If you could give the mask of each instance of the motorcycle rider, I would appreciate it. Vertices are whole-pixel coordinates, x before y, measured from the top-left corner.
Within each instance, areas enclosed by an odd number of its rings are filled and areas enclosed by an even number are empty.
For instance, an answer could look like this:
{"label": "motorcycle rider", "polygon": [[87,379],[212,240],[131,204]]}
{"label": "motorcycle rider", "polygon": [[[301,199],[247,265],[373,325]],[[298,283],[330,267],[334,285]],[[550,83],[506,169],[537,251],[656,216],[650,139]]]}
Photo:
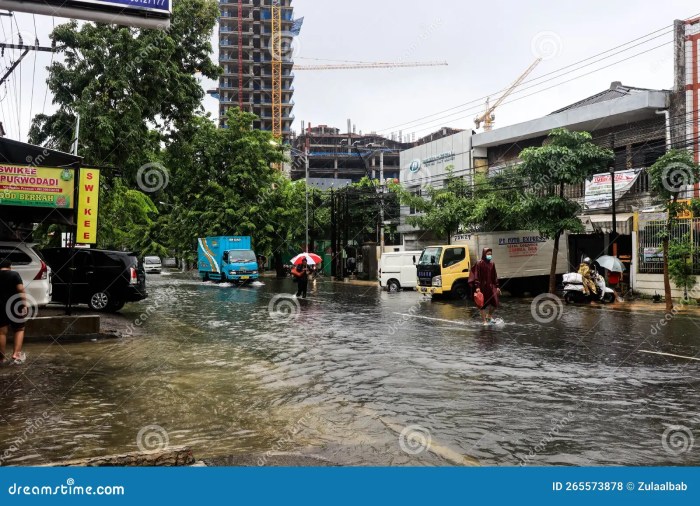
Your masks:
{"label": "motorcycle rider", "polygon": [[584,295],[596,294],[598,293],[592,270],[591,269],[591,260],[589,257],[585,257],[579,267],[578,273],[582,276],[583,287],[583,291]]}

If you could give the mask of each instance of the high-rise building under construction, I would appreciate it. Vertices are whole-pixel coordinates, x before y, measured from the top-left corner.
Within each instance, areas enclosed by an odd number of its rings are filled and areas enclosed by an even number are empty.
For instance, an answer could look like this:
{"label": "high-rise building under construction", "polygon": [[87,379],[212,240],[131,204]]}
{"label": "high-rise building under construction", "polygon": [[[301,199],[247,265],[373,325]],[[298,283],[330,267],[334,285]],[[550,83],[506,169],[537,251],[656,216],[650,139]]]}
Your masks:
{"label": "high-rise building under construction", "polygon": [[293,18],[292,0],[220,0],[219,62],[224,72],[219,81],[220,126],[225,126],[227,109],[237,106],[258,116],[254,124],[255,128],[271,131],[287,139],[291,131],[293,102],[293,39],[299,32],[302,22]]}

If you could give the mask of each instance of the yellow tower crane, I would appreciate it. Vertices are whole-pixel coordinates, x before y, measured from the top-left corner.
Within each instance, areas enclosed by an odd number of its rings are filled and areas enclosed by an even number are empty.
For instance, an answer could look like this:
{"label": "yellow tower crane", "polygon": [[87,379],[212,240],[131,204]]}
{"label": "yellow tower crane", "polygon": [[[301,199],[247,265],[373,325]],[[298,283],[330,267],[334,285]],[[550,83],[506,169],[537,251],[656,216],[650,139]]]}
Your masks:
{"label": "yellow tower crane", "polygon": [[489,105],[489,97],[487,97],[486,104],[486,108],[485,112],[474,119],[476,129],[479,129],[483,122],[484,131],[488,131],[492,130],[495,119],[494,110],[502,104],[505,99],[513,92],[516,87],[520,85],[523,81],[535,68],[542,60],[542,58],[537,58],[516,80],[493,105]]}
{"label": "yellow tower crane", "polygon": [[280,0],[272,0],[271,15],[271,26],[272,66],[272,129],[273,136],[279,140],[282,136],[282,59],[283,61],[282,48],[281,11]]}

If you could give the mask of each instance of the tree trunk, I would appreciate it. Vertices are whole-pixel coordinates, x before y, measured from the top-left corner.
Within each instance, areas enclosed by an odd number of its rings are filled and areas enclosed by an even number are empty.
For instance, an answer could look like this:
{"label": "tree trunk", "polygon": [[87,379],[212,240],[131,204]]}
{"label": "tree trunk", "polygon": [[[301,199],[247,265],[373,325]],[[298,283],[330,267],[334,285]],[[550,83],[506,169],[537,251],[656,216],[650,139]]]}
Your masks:
{"label": "tree trunk", "polygon": [[559,243],[561,232],[557,232],[555,235],[554,240],[553,254],[550,271],[549,288],[549,294],[555,294],[556,290],[556,273],[557,263],[559,248]]}
{"label": "tree trunk", "polygon": [[275,252],[273,256],[273,259],[277,278],[285,278],[284,265],[282,260],[282,256],[280,252]]}
{"label": "tree trunk", "polygon": [[[668,314],[672,313],[673,309],[672,293],[671,290],[669,275],[668,257],[669,251],[669,239],[668,234],[664,238],[662,243],[663,249],[663,268],[664,288],[666,308],[665,309]],[[670,226],[668,231],[666,232],[670,233]]]}

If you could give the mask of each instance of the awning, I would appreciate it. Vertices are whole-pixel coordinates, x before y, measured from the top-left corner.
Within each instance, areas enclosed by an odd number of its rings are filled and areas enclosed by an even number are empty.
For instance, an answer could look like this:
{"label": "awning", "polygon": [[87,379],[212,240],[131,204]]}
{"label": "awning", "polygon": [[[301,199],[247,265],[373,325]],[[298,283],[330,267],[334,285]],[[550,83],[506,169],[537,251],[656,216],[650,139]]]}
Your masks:
{"label": "awning", "polygon": [[[611,233],[613,230],[613,219],[612,214],[597,214],[581,216],[580,218],[585,228],[587,233]],[[623,235],[631,235],[633,228],[633,213],[616,213],[616,223],[617,233]]]}

